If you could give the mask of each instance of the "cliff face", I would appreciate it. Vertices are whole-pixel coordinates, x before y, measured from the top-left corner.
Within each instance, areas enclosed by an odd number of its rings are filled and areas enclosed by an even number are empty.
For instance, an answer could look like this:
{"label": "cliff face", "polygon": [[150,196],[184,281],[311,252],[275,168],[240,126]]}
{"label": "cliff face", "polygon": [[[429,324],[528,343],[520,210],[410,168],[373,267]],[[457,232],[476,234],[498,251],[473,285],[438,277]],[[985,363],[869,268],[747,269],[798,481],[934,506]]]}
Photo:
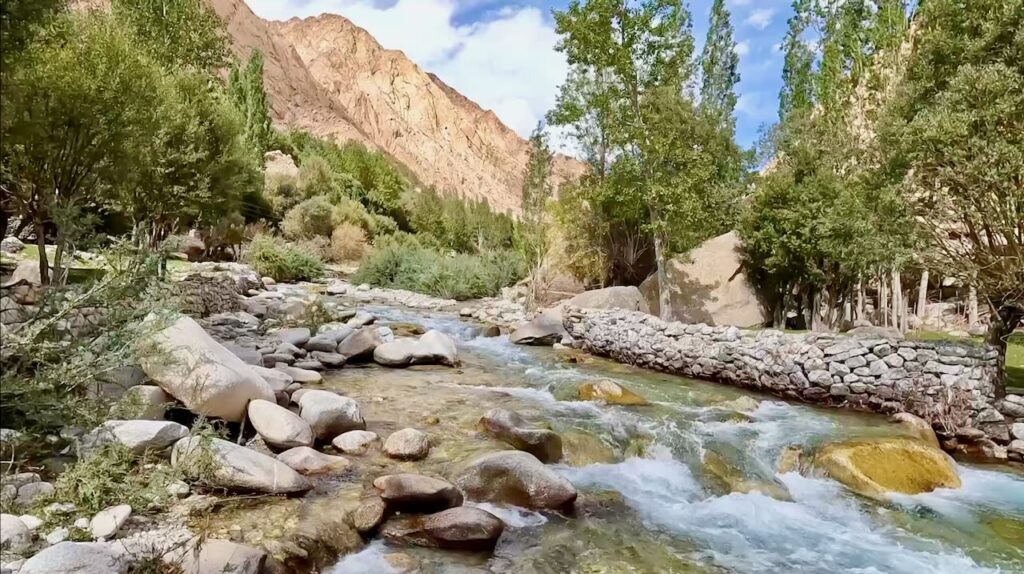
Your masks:
{"label": "cliff face", "polygon": [[[492,111],[485,110],[412,62],[402,52],[385,49],[366,31],[337,14],[284,22],[267,22],[254,15],[242,0],[207,0],[226,23],[235,52],[244,57],[258,48],[265,56],[265,83],[276,123],[302,129],[340,141],[358,141],[388,153],[426,183],[447,194],[457,194],[467,198],[487,200],[493,209],[509,212],[519,212],[522,176],[529,152],[529,143],[503,124]],[[559,155],[553,167],[556,185],[579,176],[585,169],[581,162]]]}

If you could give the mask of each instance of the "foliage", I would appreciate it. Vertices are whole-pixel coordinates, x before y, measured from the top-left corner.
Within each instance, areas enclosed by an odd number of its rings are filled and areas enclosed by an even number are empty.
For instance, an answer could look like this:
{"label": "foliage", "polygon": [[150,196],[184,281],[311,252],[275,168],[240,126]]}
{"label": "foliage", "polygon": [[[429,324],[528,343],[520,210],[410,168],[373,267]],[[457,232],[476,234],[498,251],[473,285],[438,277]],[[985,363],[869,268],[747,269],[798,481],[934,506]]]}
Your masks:
{"label": "foliage", "polygon": [[7,71],[8,67],[22,52],[39,32],[42,26],[57,13],[65,8],[65,3],[61,0],[6,0],[0,4],[0,74]]}
{"label": "foliage", "polygon": [[323,263],[318,255],[269,235],[256,235],[245,248],[243,259],[258,273],[262,276],[268,276],[280,281],[290,281],[311,280],[321,277],[324,272]]}
{"label": "foliage", "polygon": [[326,196],[316,196],[300,203],[287,212],[282,223],[282,229],[285,235],[292,239],[310,239],[318,236],[329,237],[334,227],[332,214],[334,208]]}
{"label": "foliage", "polygon": [[405,216],[411,230],[420,235],[428,235],[441,247],[463,253],[477,253],[493,249],[505,249],[514,246],[515,228],[512,218],[507,215],[493,212],[485,201],[471,201],[453,197],[443,197],[431,189],[422,191],[406,193],[403,201]]}
{"label": "foliage", "polygon": [[217,15],[201,0],[112,0],[113,15],[133,29],[149,55],[168,68],[189,68],[204,72],[212,72],[224,66],[227,56],[227,36]]}
{"label": "foliage", "polygon": [[738,69],[739,57],[737,53],[729,11],[725,6],[725,0],[714,0],[711,11],[709,28],[700,61],[702,67],[701,106],[719,117],[723,123],[731,124],[733,120],[732,116],[737,102],[735,87],[740,79]]}
{"label": "foliage", "polygon": [[351,223],[346,222],[337,226],[331,234],[331,252],[333,260],[339,262],[358,261],[363,257],[368,248],[367,236],[363,229]]}
{"label": "foliage", "polygon": [[779,114],[780,122],[785,122],[790,113],[796,111],[808,112],[813,104],[814,93],[813,82],[813,67],[815,55],[804,36],[813,21],[813,11],[812,0],[793,0],[793,14],[788,21],[788,29],[783,42],[784,59],[783,76],[783,84],[779,96]]}
{"label": "foliage", "polygon": [[446,254],[433,248],[423,246],[411,236],[396,235],[377,242],[372,252],[363,259],[353,281],[359,283],[369,283],[380,287],[399,288],[459,300],[498,295],[503,287],[511,286],[526,273],[526,262],[519,253],[509,250],[490,251],[479,255],[459,254]]}
{"label": "foliage", "polygon": [[542,277],[541,268],[544,258],[548,251],[548,222],[545,208],[552,193],[552,188],[549,181],[551,171],[552,153],[549,148],[542,124],[538,124],[530,139],[530,154],[524,171],[522,193],[523,215],[519,236],[522,249],[526,254],[530,267],[530,291],[527,304],[528,309],[535,307],[542,287]]}
{"label": "foliage", "polygon": [[5,426],[40,435],[71,424],[91,428],[108,412],[109,400],[99,391],[117,368],[134,362],[133,343],[146,333],[141,321],[153,308],[156,260],[123,245],[103,254],[109,268],[95,282],[48,289],[34,312],[22,318],[23,322],[6,325],[3,337],[4,352],[0,357],[0,414]]}
{"label": "foliage", "polygon": [[229,96],[233,104],[244,119],[244,138],[250,148],[262,160],[263,153],[269,150],[270,141],[273,132],[266,95],[263,84],[263,56],[259,50],[253,50],[243,69],[236,60],[232,63],[227,87]]}

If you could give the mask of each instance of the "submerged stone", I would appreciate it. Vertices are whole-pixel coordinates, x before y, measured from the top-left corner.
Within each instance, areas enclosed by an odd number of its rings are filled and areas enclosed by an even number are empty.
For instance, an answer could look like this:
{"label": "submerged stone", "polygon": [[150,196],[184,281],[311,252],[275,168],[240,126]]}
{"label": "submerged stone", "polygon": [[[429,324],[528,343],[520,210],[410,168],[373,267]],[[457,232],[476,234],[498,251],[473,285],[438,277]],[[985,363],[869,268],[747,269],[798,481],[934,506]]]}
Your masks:
{"label": "submerged stone", "polygon": [[584,383],[579,386],[579,396],[581,400],[594,401],[603,401],[610,404],[629,406],[640,406],[650,404],[647,400],[641,396],[611,380],[605,379]]}
{"label": "submerged stone", "polygon": [[814,457],[812,467],[857,493],[870,498],[885,499],[889,493],[917,494],[932,491],[938,488],[960,488],[961,482],[955,464],[949,456],[937,448],[914,439],[898,438],[851,441],[827,444]]}

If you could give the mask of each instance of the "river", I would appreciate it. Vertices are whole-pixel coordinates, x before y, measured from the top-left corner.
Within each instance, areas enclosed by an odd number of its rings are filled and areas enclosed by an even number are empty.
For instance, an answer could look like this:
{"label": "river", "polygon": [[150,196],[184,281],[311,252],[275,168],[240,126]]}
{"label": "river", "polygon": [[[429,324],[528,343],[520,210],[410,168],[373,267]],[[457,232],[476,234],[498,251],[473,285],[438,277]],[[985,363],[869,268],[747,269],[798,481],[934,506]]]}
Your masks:
{"label": "river", "polygon": [[[405,370],[348,367],[329,376],[325,384],[359,400],[371,430],[382,434],[413,425],[431,434],[431,457],[419,463],[364,461],[367,469],[434,473],[450,477],[471,457],[504,446],[475,432],[475,422],[490,407],[510,408],[563,434],[566,462],[555,467],[581,491],[575,516],[546,515],[515,508],[481,505],[505,520],[508,526],[492,557],[416,548],[391,548],[378,541],[348,555],[327,570],[333,574],[396,573],[384,555],[399,551],[414,558],[424,573],[616,573],[620,572],[739,573],[827,573],[888,574],[1024,572],[1024,475],[1007,467],[959,466],[963,487],[913,496],[895,496],[885,504],[858,497],[831,480],[775,471],[786,448],[794,445],[810,451],[823,442],[851,438],[902,435],[902,429],[879,416],[818,408],[755,395],[757,405],[735,400],[751,394],[730,387],[641,370],[600,359],[551,349],[514,346],[504,338],[476,338],[475,328],[452,315],[415,313],[386,307],[370,308],[383,320],[413,322],[457,337],[463,366],[459,369],[417,368]],[[644,407],[621,407],[571,400],[577,384],[598,378],[612,378],[654,403]]]}

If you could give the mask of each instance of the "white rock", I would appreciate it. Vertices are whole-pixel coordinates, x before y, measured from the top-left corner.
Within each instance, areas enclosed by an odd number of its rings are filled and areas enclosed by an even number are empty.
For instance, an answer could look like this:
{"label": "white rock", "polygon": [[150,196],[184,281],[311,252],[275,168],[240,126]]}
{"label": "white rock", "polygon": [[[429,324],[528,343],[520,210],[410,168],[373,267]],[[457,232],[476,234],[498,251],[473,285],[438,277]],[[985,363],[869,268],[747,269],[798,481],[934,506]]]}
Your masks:
{"label": "white rock", "polygon": [[121,399],[120,404],[131,411],[135,419],[148,420],[163,420],[167,404],[173,403],[174,399],[158,386],[150,385],[137,385],[127,389]]}
{"label": "white rock", "polygon": [[274,392],[285,390],[289,385],[293,383],[293,378],[287,373],[280,369],[272,369],[254,365],[250,367],[259,374],[267,383]]}
{"label": "white rock", "polygon": [[[191,318],[182,316],[168,327],[150,337],[140,350],[142,366],[146,373],[166,391],[183,403],[191,412],[232,421],[241,421],[248,401],[254,399],[274,400],[273,391],[263,378],[239,358],[213,339]],[[159,320],[151,317],[147,321],[153,325]]]}
{"label": "white rock", "polygon": [[290,376],[294,382],[305,383],[316,383],[322,381],[322,375],[315,371],[285,365],[277,364],[275,369]]}
{"label": "white rock", "polygon": [[349,461],[343,457],[327,455],[307,446],[300,446],[285,451],[277,455],[277,459],[298,472],[305,475],[344,470],[350,465]]}
{"label": "white rock", "polygon": [[88,529],[90,525],[90,519],[83,517],[75,520],[73,524],[74,527],[79,529],[84,530]]}
{"label": "white rock", "polygon": [[107,508],[101,511],[94,516],[89,523],[89,528],[92,535],[95,539],[108,539],[113,537],[131,514],[132,510],[131,506],[125,504]]}
{"label": "white rock", "polygon": [[189,434],[188,428],[181,424],[169,421],[137,420],[106,421],[81,439],[82,452],[89,452],[105,444],[119,443],[131,449],[133,454],[140,455],[148,450],[159,451],[164,450]]}
{"label": "white rock", "polygon": [[406,428],[391,434],[384,443],[383,450],[389,457],[404,460],[418,460],[424,458],[428,455],[430,446],[428,436],[421,431],[410,428]]}
{"label": "white rock", "polygon": [[421,362],[438,363],[450,366],[454,366],[458,365],[458,355],[455,342],[447,335],[437,330],[431,329],[421,336],[418,342],[418,347],[414,359],[415,362]]}
{"label": "white rock", "polygon": [[70,530],[65,527],[59,527],[46,534],[45,540],[50,546],[55,545],[65,541],[70,535]]}
{"label": "white rock", "polygon": [[1020,440],[1024,440],[1024,422],[1020,422],[1018,423],[1014,423],[1011,427],[1011,436],[1016,439]]}
{"label": "white rock", "polygon": [[394,367],[402,367],[411,365],[419,346],[417,340],[409,338],[399,338],[392,341],[381,344],[376,347],[373,352],[373,358],[375,362],[383,366]]}
{"label": "white rock", "polygon": [[225,540],[210,538],[191,546],[188,552],[178,561],[184,574],[220,574],[224,573],[239,574],[258,574],[264,570],[267,554],[262,550],[249,546]]}
{"label": "white rock", "polygon": [[360,455],[364,454],[370,450],[374,445],[380,442],[378,435],[373,432],[362,430],[354,430],[342,434],[336,437],[332,441],[332,445],[339,450],[347,454]]}
{"label": "white rock", "polygon": [[33,515],[26,514],[19,517],[21,520],[30,531],[34,531],[43,525],[43,520]]}
{"label": "white rock", "polygon": [[125,574],[129,566],[129,561],[123,552],[113,545],[102,543],[60,542],[43,550],[25,562],[19,574]]}
{"label": "white rock", "polygon": [[215,438],[189,437],[177,442],[172,451],[172,465],[179,467],[198,466],[202,468],[208,465],[212,466],[213,478],[217,485],[232,489],[237,489],[276,494],[307,491],[311,486],[307,480],[286,465],[269,456],[224,440]]}
{"label": "white rock", "polygon": [[355,400],[326,391],[318,390],[308,390],[299,398],[300,416],[311,425],[315,437],[325,440],[329,440],[342,433],[352,430],[365,430],[365,423],[358,404]]}
{"label": "white rock", "polygon": [[24,522],[17,516],[9,514],[0,514],[0,549],[16,553],[21,553],[25,551],[30,547],[32,539],[32,532]]}
{"label": "white rock", "polygon": [[254,400],[249,403],[248,410],[249,419],[254,428],[268,445],[276,448],[287,449],[300,446],[310,446],[313,441],[312,429],[308,423],[296,414],[274,403],[263,400]]}

